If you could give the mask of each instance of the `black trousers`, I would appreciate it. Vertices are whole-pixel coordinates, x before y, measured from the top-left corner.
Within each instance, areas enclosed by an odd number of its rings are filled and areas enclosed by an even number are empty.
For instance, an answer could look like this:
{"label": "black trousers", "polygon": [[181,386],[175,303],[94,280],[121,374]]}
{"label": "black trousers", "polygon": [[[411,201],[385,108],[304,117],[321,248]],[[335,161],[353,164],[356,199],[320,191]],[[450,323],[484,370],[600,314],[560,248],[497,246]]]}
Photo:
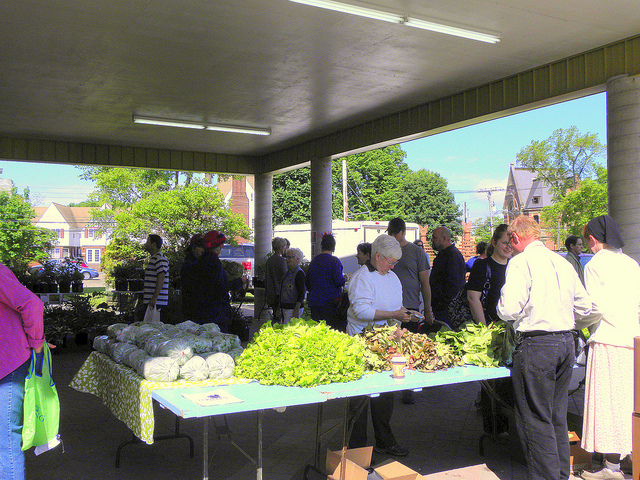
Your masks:
{"label": "black trousers", "polygon": [[514,352],[511,378],[513,382],[515,406],[515,419],[526,460],[530,480],[556,480],[570,478],[570,448],[568,438],[567,417],[568,391],[575,354],[574,338],[570,332],[560,332],[522,338]]}
{"label": "black trousers", "polygon": [[[352,417],[353,427],[349,443],[349,448],[357,448],[367,446],[367,438],[368,410],[370,406],[375,439],[375,446],[382,448],[388,448],[397,444],[389,423],[393,412],[394,396],[392,392],[388,392],[372,398],[365,396],[353,397],[349,399],[349,408]],[[353,415],[364,403],[364,407],[359,415],[353,418]]]}

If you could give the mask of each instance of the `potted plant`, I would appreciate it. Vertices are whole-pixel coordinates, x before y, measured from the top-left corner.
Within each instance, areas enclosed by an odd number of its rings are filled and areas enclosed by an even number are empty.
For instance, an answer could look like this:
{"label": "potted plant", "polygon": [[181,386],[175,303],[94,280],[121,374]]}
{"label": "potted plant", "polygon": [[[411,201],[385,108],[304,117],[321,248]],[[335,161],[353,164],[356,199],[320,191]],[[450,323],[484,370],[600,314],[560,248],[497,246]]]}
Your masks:
{"label": "potted plant", "polygon": [[43,267],[39,276],[38,282],[39,288],[38,286],[39,293],[58,293],[58,286],[56,283],[56,273],[54,268],[55,264],[51,262],[44,262]]}
{"label": "potted plant", "polygon": [[71,291],[74,293],[82,293],[83,291],[83,275],[81,271],[77,269],[73,273],[71,277],[72,282],[71,285]]}
{"label": "potted plant", "polygon": [[116,291],[127,291],[128,287],[128,281],[129,273],[127,265],[123,264],[115,266],[112,271],[112,274],[114,278],[114,287]]}
{"label": "potted plant", "polygon": [[61,293],[69,293],[71,289],[72,276],[77,270],[76,266],[66,263],[61,263],[56,270],[56,277],[60,294]]}
{"label": "potted plant", "polygon": [[136,263],[131,265],[129,270],[129,274],[128,283],[129,291],[136,292],[144,290],[144,270],[141,265]]}

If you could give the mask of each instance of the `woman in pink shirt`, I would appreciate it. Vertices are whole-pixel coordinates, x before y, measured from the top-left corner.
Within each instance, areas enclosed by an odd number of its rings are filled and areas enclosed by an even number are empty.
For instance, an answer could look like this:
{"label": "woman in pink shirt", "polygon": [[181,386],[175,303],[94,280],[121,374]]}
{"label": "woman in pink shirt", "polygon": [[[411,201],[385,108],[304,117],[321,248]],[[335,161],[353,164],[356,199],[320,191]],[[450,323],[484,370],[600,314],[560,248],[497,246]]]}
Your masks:
{"label": "woman in pink shirt", "polygon": [[24,385],[30,362],[32,348],[38,353],[42,353],[44,340],[43,325],[43,304],[40,299],[20,283],[12,272],[5,266],[0,263],[0,407],[0,469],[0,479],[21,480],[25,479],[24,454],[21,449],[23,414]]}

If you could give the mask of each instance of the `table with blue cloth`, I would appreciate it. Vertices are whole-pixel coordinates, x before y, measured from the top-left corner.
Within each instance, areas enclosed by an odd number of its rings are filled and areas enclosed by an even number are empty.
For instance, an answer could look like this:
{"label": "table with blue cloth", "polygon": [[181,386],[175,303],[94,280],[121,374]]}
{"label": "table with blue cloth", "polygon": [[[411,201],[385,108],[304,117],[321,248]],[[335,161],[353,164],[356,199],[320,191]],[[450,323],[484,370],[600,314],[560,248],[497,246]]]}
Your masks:
{"label": "table with blue cloth", "polygon": [[[202,417],[204,424],[203,433],[203,478],[208,480],[208,417],[244,412],[256,411],[258,415],[257,430],[258,455],[256,461],[256,479],[261,480],[263,472],[262,459],[262,411],[269,409],[280,410],[291,406],[315,404],[321,407],[323,403],[332,400],[367,395],[375,396],[381,393],[408,390],[419,390],[423,388],[475,381],[503,378],[510,376],[510,371],[506,367],[486,368],[468,365],[428,373],[408,370],[404,379],[394,379],[389,372],[367,374],[358,380],[342,383],[334,383],[308,388],[260,385],[256,382],[240,385],[232,385],[222,388],[224,392],[236,398],[239,402],[210,406],[201,406],[188,399],[184,395],[217,390],[204,388],[175,388],[154,390],[151,395],[154,399],[180,417],[187,418]],[[316,438],[316,469],[318,466],[319,440]],[[343,428],[346,432],[346,408]],[[321,422],[320,408],[317,422]],[[318,426],[318,436],[321,434]]]}

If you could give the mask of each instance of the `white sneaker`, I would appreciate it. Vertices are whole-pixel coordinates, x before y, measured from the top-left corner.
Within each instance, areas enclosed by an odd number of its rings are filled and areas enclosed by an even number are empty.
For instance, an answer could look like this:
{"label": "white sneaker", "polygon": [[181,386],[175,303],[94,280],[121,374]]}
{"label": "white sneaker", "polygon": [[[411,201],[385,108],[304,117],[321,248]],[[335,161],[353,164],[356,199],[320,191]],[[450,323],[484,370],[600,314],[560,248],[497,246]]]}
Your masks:
{"label": "white sneaker", "polygon": [[613,471],[606,467],[596,472],[592,472],[584,471],[581,474],[582,478],[586,480],[624,480],[625,477],[622,471]]}

